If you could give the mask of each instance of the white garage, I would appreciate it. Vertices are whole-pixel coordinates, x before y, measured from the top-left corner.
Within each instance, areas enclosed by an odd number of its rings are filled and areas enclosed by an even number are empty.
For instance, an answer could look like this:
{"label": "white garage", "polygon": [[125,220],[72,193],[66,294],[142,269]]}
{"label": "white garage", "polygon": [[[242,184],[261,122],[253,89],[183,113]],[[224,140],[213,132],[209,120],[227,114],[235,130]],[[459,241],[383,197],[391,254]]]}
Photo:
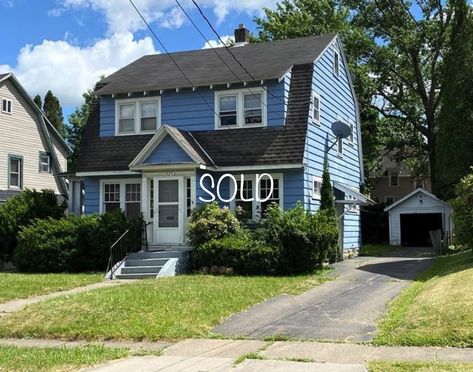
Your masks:
{"label": "white garage", "polygon": [[441,200],[434,195],[424,190],[419,188],[385,209],[389,216],[389,233],[391,245],[414,246],[431,246],[429,230],[441,230],[444,237],[447,232],[451,234],[453,226],[451,220],[451,216],[452,210],[448,203]]}

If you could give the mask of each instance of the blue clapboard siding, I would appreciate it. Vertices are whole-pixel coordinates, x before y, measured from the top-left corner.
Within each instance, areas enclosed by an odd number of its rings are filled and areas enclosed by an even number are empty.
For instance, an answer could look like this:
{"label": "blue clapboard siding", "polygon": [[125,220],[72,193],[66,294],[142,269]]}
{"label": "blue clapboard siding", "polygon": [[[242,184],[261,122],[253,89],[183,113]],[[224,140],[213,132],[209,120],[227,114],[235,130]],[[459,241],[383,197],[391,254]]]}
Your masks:
{"label": "blue clapboard siding", "polygon": [[158,144],[158,145],[144,162],[144,164],[163,164],[186,163],[192,163],[193,161],[181,147],[168,135]]}
{"label": "blue clapboard siding", "polygon": [[[200,184],[201,177],[205,174],[208,173],[212,175],[214,180],[214,187],[212,187],[210,177],[206,177],[204,180],[204,185],[206,189],[210,191],[214,194],[217,201],[221,207],[225,206],[229,207],[228,203],[224,203],[218,199],[217,192],[217,184],[222,175],[226,173],[216,172],[212,172],[197,170],[196,175],[196,205],[199,206],[204,203],[200,200],[200,197],[206,200],[210,200],[211,196],[207,192],[203,190]],[[229,179],[227,176],[222,182],[220,186],[220,194],[222,198],[227,200],[230,195],[230,186]]]}
{"label": "blue clapboard siding", "polygon": [[87,177],[84,181],[84,213],[87,214],[99,213],[100,209],[99,202],[100,204],[100,180],[97,178]]}
{"label": "blue clapboard siding", "polygon": [[[222,87],[217,87],[212,90],[209,88],[200,87],[196,92],[189,89],[184,89],[176,93],[174,89],[163,92],[161,96],[161,123],[173,126],[182,130],[191,131],[215,130],[215,91],[221,91],[227,89]],[[283,78],[280,83],[276,80],[265,82],[265,86],[267,90],[267,105],[262,108],[267,110],[268,126],[280,126],[284,125],[285,110],[287,105],[288,85],[288,78]],[[107,97],[101,97],[100,114],[100,137],[115,136],[115,99],[109,96]],[[242,84],[230,86],[230,90],[240,89],[244,92],[251,92],[253,88],[260,87],[260,84],[249,84],[245,88]],[[155,94],[150,94],[149,97],[157,96]],[[142,98],[142,96],[137,96],[137,98]]]}
{"label": "blue clapboard siding", "polygon": [[[342,58],[340,58],[340,76],[336,77],[333,73],[333,63],[334,47],[330,47],[314,64],[313,85],[313,92],[320,94],[320,124],[314,124],[312,120],[312,109],[310,113],[306,145],[305,161],[307,165],[304,177],[305,199],[305,204],[307,208],[313,211],[317,210],[319,206],[319,201],[312,198],[312,176],[322,177],[325,150],[336,140],[331,131],[332,123],[341,119],[347,122],[351,121],[354,125],[354,144],[349,144],[349,139],[344,139],[343,157],[337,155],[337,144],[328,153],[329,168],[332,180],[346,184],[358,190],[361,181],[360,176],[360,162],[358,150],[358,137],[356,121],[356,110],[355,101],[349,83],[347,66],[345,66]],[[346,213],[344,219],[344,249],[360,247],[360,224],[359,211]]]}

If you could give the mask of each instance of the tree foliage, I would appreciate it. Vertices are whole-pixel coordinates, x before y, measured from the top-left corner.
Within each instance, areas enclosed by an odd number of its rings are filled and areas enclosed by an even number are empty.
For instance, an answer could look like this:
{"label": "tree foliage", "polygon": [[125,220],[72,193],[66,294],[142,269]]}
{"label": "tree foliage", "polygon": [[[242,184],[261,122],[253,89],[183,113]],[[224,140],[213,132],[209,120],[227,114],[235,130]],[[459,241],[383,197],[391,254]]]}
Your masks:
{"label": "tree foliage", "polygon": [[75,111],[69,116],[68,120],[69,124],[66,128],[66,140],[72,149],[73,151],[69,158],[68,171],[74,171],[76,166],[77,159],[84,131],[85,126],[87,122],[89,116],[92,103],[95,97],[92,90],[89,90],[83,94],[84,102],[80,107],[77,107]]}
{"label": "tree foliage", "polygon": [[44,98],[43,112],[49,121],[63,138],[65,136],[65,132],[64,119],[61,105],[58,99],[49,89]]}
{"label": "tree foliage", "polygon": [[34,102],[41,111],[42,109],[42,100],[40,95],[36,95],[33,100]]}
{"label": "tree foliage", "polygon": [[464,0],[452,0],[455,11],[455,15],[453,23],[448,52],[445,58],[445,72],[443,80],[441,99],[441,108],[439,116],[439,126],[437,146],[438,160],[438,193],[443,199],[448,200],[454,196],[455,185],[470,171],[469,167],[473,166],[473,25],[473,17],[471,9]]}

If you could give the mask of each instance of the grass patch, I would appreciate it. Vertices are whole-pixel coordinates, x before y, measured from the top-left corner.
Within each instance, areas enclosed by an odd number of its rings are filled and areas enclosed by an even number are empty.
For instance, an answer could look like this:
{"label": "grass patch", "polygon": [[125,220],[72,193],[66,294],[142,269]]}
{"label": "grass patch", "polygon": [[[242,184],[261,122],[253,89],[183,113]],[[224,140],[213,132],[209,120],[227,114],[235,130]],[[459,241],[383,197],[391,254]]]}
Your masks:
{"label": "grass patch", "polygon": [[130,355],[129,351],[125,349],[107,348],[100,346],[88,346],[68,348],[34,348],[20,347],[0,346],[0,371],[71,371],[79,368],[90,367],[111,360],[122,358]]}
{"label": "grass patch", "polygon": [[97,340],[112,339],[152,340],[197,337],[209,337],[210,329],[232,314],[243,310],[278,294],[299,294],[319,284],[326,279],[322,271],[313,275],[289,277],[252,277],[195,275],[142,281],[124,286],[120,286],[102,289],[67,297],[61,297],[48,301],[29,306],[19,312],[3,317],[0,322],[0,337],[36,337]]}
{"label": "grass patch", "polygon": [[473,306],[473,254],[469,251],[449,256],[444,256],[437,258],[433,265],[396,299],[391,303],[386,318],[379,324],[379,332],[375,338],[374,342],[379,345],[437,346],[473,347],[473,318],[470,313]]}
{"label": "grass patch", "polygon": [[393,252],[399,251],[403,247],[399,246],[393,246],[386,244],[370,244],[366,245],[363,245],[359,253],[360,256],[384,256],[388,255]]}
{"label": "grass patch", "polygon": [[399,362],[377,361],[368,363],[368,368],[370,372],[441,372],[462,372],[473,371],[473,363],[440,362]]}
{"label": "grass patch", "polygon": [[98,282],[103,280],[103,274],[33,274],[11,273],[0,273],[0,304],[15,299],[21,299],[37,295],[42,295],[54,292],[68,289]]}

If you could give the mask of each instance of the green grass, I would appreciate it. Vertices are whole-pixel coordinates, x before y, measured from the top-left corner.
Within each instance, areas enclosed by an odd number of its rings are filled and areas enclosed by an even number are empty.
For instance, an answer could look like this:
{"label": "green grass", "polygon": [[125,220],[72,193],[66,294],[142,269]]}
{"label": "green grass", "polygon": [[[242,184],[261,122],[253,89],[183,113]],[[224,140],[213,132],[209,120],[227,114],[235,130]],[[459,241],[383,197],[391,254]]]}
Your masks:
{"label": "green grass", "polygon": [[54,292],[73,288],[97,282],[103,280],[103,274],[32,274],[10,273],[0,273],[0,304],[15,299],[21,299],[36,295],[42,295]]}
{"label": "green grass", "polygon": [[360,251],[359,255],[362,256],[384,256],[396,251],[398,251],[402,248],[399,246],[393,246],[386,244],[370,244],[366,245],[363,245]]}
{"label": "green grass", "polygon": [[20,347],[0,346],[0,371],[70,371],[103,363],[107,361],[126,357],[130,355],[129,351],[125,349],[117,349],[107,348],[100,346],[88,346],[68,348],[32,348]]}
{"label": "green grass", "polygon": [[451,346],[464,347],[473,347],[473,317],[471,311],[473,307],[473,254],[469,251],[449,256],[438,257],[433,265],[397,298],[391,303],[386,318],[379,324],[379,332],[375,338],[374,342],[379,345]]}
{"label": "green grass", "polygon": [[3,317],[0,321],[0,337],[38,337],[72,339],[126,339],[141,340],[176,339],[192,337],[209,337],[211,328],[233,314],[281,293],[299,294],[317,285],[325,280],[322,272],[315,275],[290,277],[251,277],[194,275],[143,281],[127,285],[101,289],[68,297],[62,297],[30,306],[16,313]]}
{"label": "green grass", "polygon": [[473,363],[440,362],[399,362],[377,361],[368,363],[368,368],[370,372],[464,372],[473,371]]}

